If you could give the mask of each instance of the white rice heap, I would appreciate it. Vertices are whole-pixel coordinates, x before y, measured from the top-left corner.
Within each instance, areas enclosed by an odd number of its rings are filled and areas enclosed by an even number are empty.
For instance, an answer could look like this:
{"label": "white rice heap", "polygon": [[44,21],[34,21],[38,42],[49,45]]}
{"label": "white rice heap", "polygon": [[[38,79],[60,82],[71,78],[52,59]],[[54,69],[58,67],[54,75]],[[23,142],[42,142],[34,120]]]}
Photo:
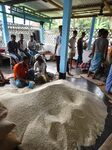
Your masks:
{"label": "white rice heap", "polygon": [[2,90],[0,92],[0,100],[8,109],[8,114],[7,119],[13,122],[17,125],[16,132],[18,136],[22,142],[21,147],[25,150],[73,150],[77,147],[81,146],[88,146],[93,145],[98,135],[100,135],[104,127],[105,119],[106,115],[107,115],[105,106],[101,99],[100,99],[93,94],[84,90],[76,88],[74,85],[67,81],[58,80],[54,82],[46,84],[38,88],[25,92],[25,90],[19,92],[11,90],[6,92]]}

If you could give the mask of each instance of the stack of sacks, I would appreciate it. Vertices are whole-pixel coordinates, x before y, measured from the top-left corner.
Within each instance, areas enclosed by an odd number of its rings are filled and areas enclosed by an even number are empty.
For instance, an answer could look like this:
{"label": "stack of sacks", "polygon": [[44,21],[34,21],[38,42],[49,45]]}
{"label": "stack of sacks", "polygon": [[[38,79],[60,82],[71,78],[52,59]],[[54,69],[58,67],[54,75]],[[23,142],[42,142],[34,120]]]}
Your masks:
{"label": "stack of sacks", "polygon": [[111,134],[104,143],[99,149],[100,150],[112,150],[112,134]]}
{"label": "stack of sacks", "polygon": [[60,80],[54,82],[48,83],[38,88],[33,89],[28,92],[23,91],[23,92],[15,93],[12,91],[2,93],[0,92],[0,100],[8,109],[8,117],[7,115],[8,120],[13,121],[17,125],[16,130],[17,135],[20,140],[21,138],[21,148],[24,150],[74,150],[82,146],[89,146],[94,144],[98,134],[100,135],[104,127],[106,115],[107,115],[106,108],[102,100],[97,97],[93,94],[89,92],[77,88],[69,82]]}
{"label": "stack of sacks", "polygon": [[11,122],[9,122],[9,121],[5,119],[7,115],[7,111],[6,107],[4,107],[0,102],[0,150],[12,150],[19,144],[21,143],[16,139],[16,135],[15,135],[14,131],[11,130],[15,127],[15,124]]}

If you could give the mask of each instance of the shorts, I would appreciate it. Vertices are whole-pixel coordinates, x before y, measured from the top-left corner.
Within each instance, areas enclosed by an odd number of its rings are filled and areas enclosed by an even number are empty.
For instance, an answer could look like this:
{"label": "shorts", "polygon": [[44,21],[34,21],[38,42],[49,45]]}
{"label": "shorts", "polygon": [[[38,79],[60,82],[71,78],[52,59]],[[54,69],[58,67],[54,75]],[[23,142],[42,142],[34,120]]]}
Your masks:
{"label": "shorts", "polygon": [[69,54],[69,58],[73,58],[75,55],[75,51],[71,51]]}

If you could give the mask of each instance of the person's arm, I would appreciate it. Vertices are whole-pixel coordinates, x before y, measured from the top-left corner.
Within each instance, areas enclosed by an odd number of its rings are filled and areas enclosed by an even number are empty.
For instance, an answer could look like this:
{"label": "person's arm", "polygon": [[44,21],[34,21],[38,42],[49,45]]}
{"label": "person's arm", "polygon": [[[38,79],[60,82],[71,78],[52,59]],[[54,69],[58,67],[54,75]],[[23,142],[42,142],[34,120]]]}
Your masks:
{"label": "person's arm", "polygon": [[107,40],[107,44],[105,50],[104,57],[104,61],[106,61],[108,49],[108,44],[109,44]]}
{"label": "person's arm", "polygon": [[38,62],[35,62],[34,65],[34,72],[38,72],[39,70],[38,66]]}
{"label": "person's arm", "polygon": [[41,73],[44,74],[46,73],[46,67],[47,67],[45,62],[44,64],[43,62],[42,67]]}
{"label": "person's arm", "polygon": [[28,51],[27,46],[27,42],[25,41],[23,42],[25,46],[25,49],[23,50]]}
{"label": "person's arm", "polygon": [[54,54],[56,55],[58,44],[58,38],[60,37],[57,37],[56,41],[55,50]]}
{"label": "person's arm", "polygon": [[92,51],[89,56],[89,57],[94,56],[95,48],[95,41],[93,44]]}
{"label": "person's arm", "polygon": [[55,46],[55,53],[53,54],[56,54],[58,45],[57,43]]}
{"label": "person's arm", "polygon": [[28,48],[31,49],[30,42],[28,42]]}
{"label": "person's arm", "polygon": [[20,47],[20,41],[18,41],[17,45],[18,43],[18,48],[21,52],[22,50]]}
{"label": "person's arm", "polygon": [[3,74],[1,70],[0,69],[0,74],[2,78],[2,81],[5,81],[4,75]]}
{"label": "person's arm", "polygon": [[112,64],[112,48],[110,46],[110,50],[109,48],[107,55],[109,64]]}
{"label": "person's arm", "polygon": [[68,47],[69,45],[69,48],[72,48],[71,39],[69,41]]}
{"label": "person's arm", "polygon": [[7,45],[8,51],[10,54],[11,52],[11,45],[9,41]]}
{"label": "person's arm", "polygon": [[80,40],[78,40],[77,43],[77,50],[79,56],[80,53]]}

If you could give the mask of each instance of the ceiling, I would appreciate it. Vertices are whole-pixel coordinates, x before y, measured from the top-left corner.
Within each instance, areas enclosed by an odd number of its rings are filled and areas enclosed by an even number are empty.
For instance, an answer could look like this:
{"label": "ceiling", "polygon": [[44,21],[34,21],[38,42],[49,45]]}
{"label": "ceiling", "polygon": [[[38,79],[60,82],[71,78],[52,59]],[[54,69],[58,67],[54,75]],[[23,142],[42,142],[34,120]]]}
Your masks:
{"label": "ceiling", "polygon": [[[19,7],[21,7],[26,6],[24,7],[29,8],[38,13],[43,14],[47,17],[45,18],[49,17],[55,19],[57,19],[62,18],[63,14],[63,0],[30,0],[0,0],[0,3],[6,5],[14,6]],[[112,16],[112,0],[73,0],[72,5],[72,18],[78,18],[87,17],[98,16],[99,14],[105,16]]]}

